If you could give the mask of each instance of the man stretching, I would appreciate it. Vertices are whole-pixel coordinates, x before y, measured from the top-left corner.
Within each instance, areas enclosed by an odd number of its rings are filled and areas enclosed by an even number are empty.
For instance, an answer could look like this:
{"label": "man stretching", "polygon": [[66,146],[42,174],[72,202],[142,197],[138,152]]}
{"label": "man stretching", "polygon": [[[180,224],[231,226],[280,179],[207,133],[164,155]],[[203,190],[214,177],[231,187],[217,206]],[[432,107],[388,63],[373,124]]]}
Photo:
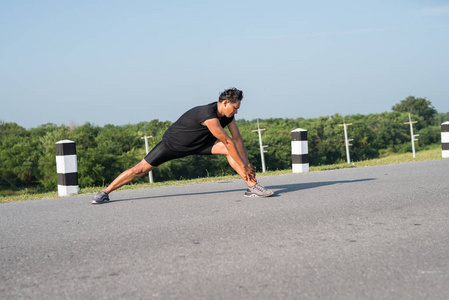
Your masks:
{"label": "man stretching", "polygon": [[[136,166],[123,172],[104,190],[96,194],[90,204],[99,204],[109,202],[109,194],[115,190],[137,178],[146,174],[161,164],[173,159],[194,155],[226,155],[230,165],[242,178],[248,186],[244,196],[249,197],[267,197],[273,195],[272,191],[266,189],[256,181],[254,168],[250,165],[243,141],[234,117],[240,107],[243,96],[243,92],[235,88],[231,88],[221,93],[218,101],[206,105],[194,107],[185,113],[174,123],[170,126],[164,134],[161,142],[154,147]],[[227,126],[232,136],[232,140],[223,128]]]}

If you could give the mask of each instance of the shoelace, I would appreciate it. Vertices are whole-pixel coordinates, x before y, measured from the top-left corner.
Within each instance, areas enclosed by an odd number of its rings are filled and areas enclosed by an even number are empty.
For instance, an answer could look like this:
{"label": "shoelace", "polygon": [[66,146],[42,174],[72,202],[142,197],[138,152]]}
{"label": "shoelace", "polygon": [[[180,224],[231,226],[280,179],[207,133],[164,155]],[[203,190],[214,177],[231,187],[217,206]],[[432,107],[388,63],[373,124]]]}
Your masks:
{"label": "shoelace", "polygon": [[251,188],[258,190],[260,192],[265,192],[265,190],[261,185],[257,184],[255,185]]}

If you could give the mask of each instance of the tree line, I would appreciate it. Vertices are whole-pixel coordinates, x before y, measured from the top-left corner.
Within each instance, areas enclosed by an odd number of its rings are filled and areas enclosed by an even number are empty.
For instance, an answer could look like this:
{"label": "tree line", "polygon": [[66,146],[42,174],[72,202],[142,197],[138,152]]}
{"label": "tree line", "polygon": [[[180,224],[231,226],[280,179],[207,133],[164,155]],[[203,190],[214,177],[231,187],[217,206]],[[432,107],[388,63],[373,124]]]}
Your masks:
{"label": "tree line", "polygon": [[[89,123],[79,126],[47,124],[31,129],[26,129],[14,123],[0,122],[0,190],[21,189],[30,187],[45,191],[55,190],[57,186],[55,151],[55,143],[61,140],[68,139],[76,142],[80,187],[101,186],[109,183],[124,170],[129,168],[141,160],[145,155],[143,136],[150,135],[149,142],[150,149],[160,141],[165,130],[172,124],[168,121],[153,120],[124,126],[106,125],[102,127]],[[411,142],[409,126],[404,124],[407,120],[410,112],[413,120],[419,122],[414,125],[415,134],[419,134],[419,140],[416,146],[418,151],[440,143],[442,122],[449,120],[449,113],[438,113],[427,99],[410,96],[392,107],[392,111],[376,114],[343,116],[338,114],[307,119],[302,118],[292,119],[275,118],[260,120],[260,127],[267,129],[262,133],[263,143],[267,145],[265,156],[265,162],[268,170],[279,170],[291,168],[291,131],[297,128],[302,128],[308,130],[309,162],[311,166],[338,163],[346,160],[343,128],[338,124],[353,123],[348,129],[349,138],[354,139],[350,148],[352,161],[356,161],[377,158],[388,153],[401,153],[411,151]],[[234,174],[224,156],[192,156],[164,163],[153,171],[154,181],[162,181]],[[258,134],[251,131],[257,129],[257,120],[237,120],[238,125],[246,146],[250,160],[257,170],[261,171],[261,161]],[[148,181],[148,177],[141,177],[135,181]]]}

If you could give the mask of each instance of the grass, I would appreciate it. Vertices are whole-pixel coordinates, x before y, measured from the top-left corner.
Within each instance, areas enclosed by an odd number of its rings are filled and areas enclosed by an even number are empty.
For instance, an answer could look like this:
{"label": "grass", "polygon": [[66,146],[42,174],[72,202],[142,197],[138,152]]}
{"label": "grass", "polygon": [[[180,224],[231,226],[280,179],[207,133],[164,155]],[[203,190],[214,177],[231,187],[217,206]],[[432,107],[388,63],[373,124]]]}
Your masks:
{"label": "grass", "polygon": [[364,167],[380,165],[384,165],[410,162],[421,161],[434,160],[442,158],[442,153],[440,147],[427,150],[418,151],[415,153],[417,158],[413,158],[412,153],[390,153],[380,158],[373,159],[356,162],[354,162],[351,164],[347,164],[346,162],[337,164],[320,166],[314,166],[310,167],[310,171],[316,171],[336,169],[355,167]]}
{"label": "grass", "polygon": [[[356,162],[349,164],[345,162],[336,164],[310,167],[310,172],[348,168],[363,167],[411,162],[441,159],[441,148],[439,147],[434,149],[424,150],[416,152],[416,158],[413,158],[412,153],[404,153],[402,154],[392,153],[380,158]],[[149,188],[164,186],[182,185],[229,180],[233,180],[241,178],[237,175],[229,175],[231,176],[212,177],[183,180],[178,180],[161,182],[150,184],[151,183],[130,184],[121,188],[123,190]],[[58,192],[36,193],[32,190],[25,189],[17,192],[11,192],[8,196],[4,191],[0,198],[0,203],[4,203],[29,200],[58,198]],[[273,176],[293,173],[290,168],[289,170],[268,171],[265,173],[258,173],[258,177],[265,176]],[[91,187],[87,188],[80,188],[79,194],[89,194],[97,192],[105,187]]]}

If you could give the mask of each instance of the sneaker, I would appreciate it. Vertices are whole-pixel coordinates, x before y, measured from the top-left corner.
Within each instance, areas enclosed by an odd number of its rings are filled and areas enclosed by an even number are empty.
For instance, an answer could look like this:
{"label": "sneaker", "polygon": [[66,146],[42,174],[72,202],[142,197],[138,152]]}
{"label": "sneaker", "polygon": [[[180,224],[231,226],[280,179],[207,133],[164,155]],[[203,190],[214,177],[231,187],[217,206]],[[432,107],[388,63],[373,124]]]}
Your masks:
{"label": "sneaker", "polygon": [[110,201],[108,194],[103,191],[101,191],[94,195],[92,202],[91,200],[91,204],[99,204],[106,203]]}
{"label": "sneaker", "polygon": [[246,197],[268,197],[273,195],[275,193],[272,191],[267,189],[258,183],[257,184],[251,187],[248,187],[248,188],[244,195]]}

